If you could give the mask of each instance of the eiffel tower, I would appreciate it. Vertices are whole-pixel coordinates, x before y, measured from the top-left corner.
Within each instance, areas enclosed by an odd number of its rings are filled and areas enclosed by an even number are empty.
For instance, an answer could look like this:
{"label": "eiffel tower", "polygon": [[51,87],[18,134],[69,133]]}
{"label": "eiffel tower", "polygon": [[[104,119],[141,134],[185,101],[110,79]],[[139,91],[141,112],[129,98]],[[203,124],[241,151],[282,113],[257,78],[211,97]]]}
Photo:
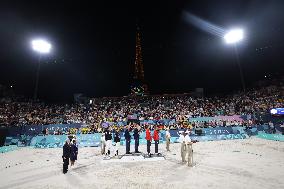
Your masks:
{"label": "eiffel tower", "polygon": [[134,75],[133,80],[134,80],[131,87],[131,94],[134,95],[141,95],[148,94],[148,88],[146,84],[145,83],[144,72],[144,68],[142,59],[142,55],[141,38],[141,33],[139,27],[137,27],[136,36],[136,46],[134,68]]}

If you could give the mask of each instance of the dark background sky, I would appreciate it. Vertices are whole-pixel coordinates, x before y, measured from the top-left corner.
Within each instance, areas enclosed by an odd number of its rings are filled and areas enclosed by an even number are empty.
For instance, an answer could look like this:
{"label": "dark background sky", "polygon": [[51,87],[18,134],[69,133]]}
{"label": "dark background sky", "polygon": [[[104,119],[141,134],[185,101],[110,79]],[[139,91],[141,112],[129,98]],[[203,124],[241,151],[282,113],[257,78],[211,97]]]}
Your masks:
{"label": "dark background sky", "polygon": [[36,37],[43,37],[51,41],[53,45],[52,53],[43,57],[40,74],[39,97],[45,100],[54,101],[67,101],[73,99],[73,93],[83,93],[91,97],[128,95],[131,81],[135,56],[135,35],[137,22],[140,26],[142,34],[142,48],[145,77],[151,93],[171,93],[188,92],[197,87],[203,87],[207,93],[228,91],[240,88],[241,84],[233,48],[225,44],[221,38],[200,30],[183,19],[182,13],[186,11],[223,28],[229,28],[235,26],[241,26],[245,29],[246,39],[239,47],[240,58],[247,85],[264,77],[264,75],[283,71],[284,41],[284,1],[278,0],[229,0],[203,0],[189,1],[181,0],[159,1],[155,0],[113,1],[17,1],[0,1],[0,84],[8,86],[13,85],[13,90],[18,94],[32,96],[35,82],[36,67],[38,56],[30,47],[30,40]]}

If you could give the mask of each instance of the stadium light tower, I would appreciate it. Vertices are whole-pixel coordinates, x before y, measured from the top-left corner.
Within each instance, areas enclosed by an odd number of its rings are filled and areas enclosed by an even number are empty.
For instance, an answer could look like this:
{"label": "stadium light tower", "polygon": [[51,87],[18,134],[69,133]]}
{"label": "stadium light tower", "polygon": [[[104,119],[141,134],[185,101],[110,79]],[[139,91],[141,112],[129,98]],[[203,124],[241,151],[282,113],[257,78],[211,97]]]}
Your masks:
{"label": "stadium light tower", "polygon": [[234,45],[235,55],[236,55],[237,63],[239,68],[241,80],[242,86],[244,93],[246,90],[246,88],[243,74],[240,62],[238,50],[237,44],[241,42],[242,41],[244,37],[244,33],[242,29],[231,29],[233,30],[229,30],[224,36],[224,39],[227,44]]}
{"label": "stadium light tower", "polygon": [[235,29],[228,31],[224,36],[224,38],[227,44],[235,44],[241,41],[242,41],[243,37],[243,30],[241,29]]}
{"label": "stadium light tower", "polygon": [[38,99],[37,98],[38,88],[39,79],[40,67],[41,58],[43,54],[46,54],[50,53],[52,46],[49,42],[43,39],[35,39],[31,41],[32,49],[37,52],[39,53],[38,66],[36,76],[36,80],[34,92],[34,100]]}

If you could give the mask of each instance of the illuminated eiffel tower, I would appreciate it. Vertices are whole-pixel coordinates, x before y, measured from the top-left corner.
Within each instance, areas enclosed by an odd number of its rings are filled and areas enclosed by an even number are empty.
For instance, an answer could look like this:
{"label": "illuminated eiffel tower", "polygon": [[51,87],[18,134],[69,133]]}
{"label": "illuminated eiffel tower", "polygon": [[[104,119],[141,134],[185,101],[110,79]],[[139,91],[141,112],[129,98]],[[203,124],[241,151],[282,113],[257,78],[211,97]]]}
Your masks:
{"label": "illuminated eiffel tower", "polygon": [[136,48],[135,57],[134,74],[134,78],[133,76],[134,81],[131,87],[131,94],[134,95],[143,95],[148,93],[148,88],[146,84],[145,83],[144,72],[144,68],[142,58],[142,54],[141,39],[141,35],[139,27],[137,27],[136,36]]}

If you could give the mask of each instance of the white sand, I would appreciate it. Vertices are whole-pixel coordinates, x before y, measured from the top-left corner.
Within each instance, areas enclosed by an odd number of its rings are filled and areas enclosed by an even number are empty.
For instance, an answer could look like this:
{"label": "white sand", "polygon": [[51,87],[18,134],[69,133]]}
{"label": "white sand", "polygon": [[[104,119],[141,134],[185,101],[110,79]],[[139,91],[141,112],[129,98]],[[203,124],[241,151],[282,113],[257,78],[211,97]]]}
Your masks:
{"label": "white sand", "polygon": [[[0,189],[15,188],[27,189],[36,188],[42,189],[51,188],[86,188],[90,189],[113,188],[117,189],[122,188],[160,188],[167,189],[180,188],[203,189],[207,188],[214,189],[242,188],[253,189],[261,188],[284,189],[284,143],[254,138],[249,139],[207,142],[202,142],[194,144],[194,155],[195,167],[188,167],[180,163],[180,144],[171,144],[172,152],[168,153],[165,152],[166,160],[160,161],[115,162],[102,162],[102,156],[99,155],[101,148],[80,148],[78,160],[74,168],[70,168],[66,175],[62,174],[62,149],[40,149],[22,148],[19,150],[0,155]],[[140,151],[145,152],[146,146],[140,146]],[[160,145],[161,152],[165,150],[165,145]],[[125,147],[121,146],[122,152],[125,152]]]}

